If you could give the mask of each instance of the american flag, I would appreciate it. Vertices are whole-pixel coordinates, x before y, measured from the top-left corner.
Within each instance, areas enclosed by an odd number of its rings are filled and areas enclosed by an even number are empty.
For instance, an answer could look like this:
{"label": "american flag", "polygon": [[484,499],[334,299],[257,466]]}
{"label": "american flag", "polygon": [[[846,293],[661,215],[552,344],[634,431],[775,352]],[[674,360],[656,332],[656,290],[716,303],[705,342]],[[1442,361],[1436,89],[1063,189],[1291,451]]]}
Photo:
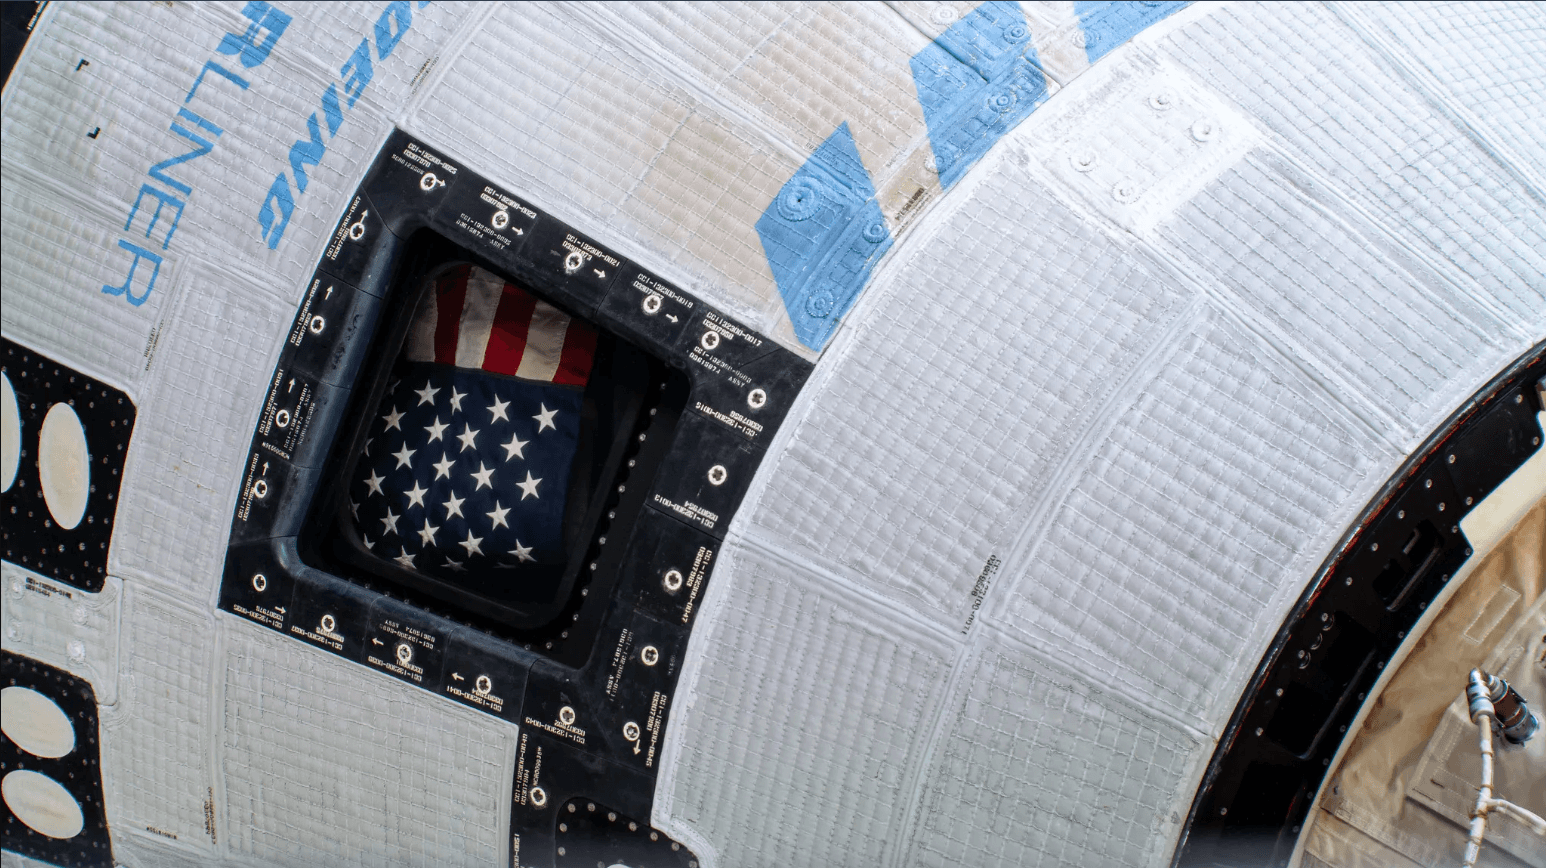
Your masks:
{"label": "american flag", "polygon": [[351,486],[349,506],[362,541],[374,553],[416,571],[448,579],[519,580],[523,571],[565,563],[563,523],[572,463],[578,446],[584,384],[589,380],[597,336],[590,324],[574,320],[499,276],[463,264],[438,274],[415,315],[403,353],[375,419]]}

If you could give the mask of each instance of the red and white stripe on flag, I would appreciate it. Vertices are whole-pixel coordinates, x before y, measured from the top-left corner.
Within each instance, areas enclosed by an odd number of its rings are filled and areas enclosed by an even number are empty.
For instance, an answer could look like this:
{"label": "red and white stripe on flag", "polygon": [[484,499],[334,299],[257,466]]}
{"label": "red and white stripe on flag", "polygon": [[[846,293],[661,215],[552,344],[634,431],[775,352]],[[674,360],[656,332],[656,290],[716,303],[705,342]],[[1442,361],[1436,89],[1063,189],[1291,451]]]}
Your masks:
{"label": "red and white stripe on flag", "polygon": [[411,325],[405,351],[407,360],[447,364],[562,385],[586,385],[591,371],[597,336],[590,324],[577,321],[502,278],[476,266],[461,265],[436,277],[433,292],[425,295]]}

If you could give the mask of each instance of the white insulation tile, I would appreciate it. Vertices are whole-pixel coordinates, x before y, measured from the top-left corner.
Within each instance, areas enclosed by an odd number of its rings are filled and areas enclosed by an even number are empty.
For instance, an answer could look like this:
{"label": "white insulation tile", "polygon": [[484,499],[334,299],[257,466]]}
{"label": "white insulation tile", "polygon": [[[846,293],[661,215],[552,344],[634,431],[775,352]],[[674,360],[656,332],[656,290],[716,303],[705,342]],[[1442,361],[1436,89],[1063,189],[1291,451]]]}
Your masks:
{"label": "white insulation tile", "polygon": [[771,331],[772,318],[784,315],[754,224],[801,162],[795,154],[746,123],[711,109],[679,76],[669,75],[635,45],[619,43],[580,14],[535,3],[499,7],[480,27],[467,48],[409,121],[408,127],[496,180],[531,196],[540,206],[613,244],[708,300],[746,317],[760,330]]}
{"label": "white insulation tile", "polygon": [[[1177,31],[1155,49],[1186,66],[1231,99],[1275,135],[1295,158],[1303,161],[1410,244],[1469,278],[1479,293],[1538,339],[1546,333],[1546,206],[1435,105],[1375,57],[1374,51],[1322,4],[1232,4]],[[1512,52],[1508,62],[1519,75],[1539,83],[1546,73],[1530,77],[1526,66],[1546,62],[1538,52],[1533,61],[1520,48],[1502,44],[1495,50]],[[1469,55],[1446,66],[1467,71],[1486,58]],[[1457,13],[1460,19],[1486,14],[1475,6],[1475,12]],[[1518,4],[1522,17],[1531,4]],[[1435,26],[1445,13],[1434,11]]]}
{"label": "white insulation tile", "polygon": [[964,627],[975,602],[971,593],[990,556],[1006,554],[1047,478],[1134,359],[1150,348],[1185,298],[1163,275],[1058,202],[1014,163],[1000,162],[959,209],[875,290],[871,305],[859,307],[851,340],[807,388],[820,390],[785,449],[771,463],[768,486],[751,517],[758,532],[838,565],[865,586],[956,632]]}
{"label": "white insulation tile", "polygon": [[749,4],[593,4],[592,15],[613,19],[666,51],[670,62],[717,96],[732,101],[740,112],[766,122],[776,135],[802,153],[812,153],[841,123],[848,122],[866,167],[878,179],[925,136],[924,123],[908,63],[930,41],[884,3],[767,3]]}
{"label": "white insulation tile", "polygon": [[668,734],[669,781],[664,780],[655,811],[714,848],[721,868],[805,864],[875,866],[896,857],[915,773],[951,664],[944,644],[928,637],[899,638],[894,619],[832,592],[805,570],[751,550],[728,546],[715,572],[715,582],[731,581],[711,620],[700,621],[692,645],[699,669],[684,672],[680,694],[692,697],[676,709]]}
{"label": "white insulation tile", "polygon": [[260,864],[278,866],[484,866],[504,864],[515,728],[501,721],[454,706],[416,688],[236,619],[221,617],[226,633],[220,751],[226,816],[234,818],[225,835],[230,852]]}
{"label": "white insulation tile", "polygon": [[1356,5],[1363,19],[1374,22],[1385,36],[1403,48],[1406,56],[1439,80],[1464,107],[1480,117],[1512,152],[1526,159],[1538,172],[1546,162],[1546,100],[1542,99],[1541,82],[1546,81],[1546,6],[1530,2],[1392,2]]}
{"label": "white insulation tile", "polygon": [[236,491],[248,445],[247,436],[259,412],[281,332],[292,315],[291,308],[268,292],[201,262],[189,262],[177,313],[166,333],[159,337],[150,368],[155,385],[140,406],[124,477],[118,528],[109,553],[111,569],[118,575],[151,579],[185,589],[195,600],[207,599],[220,574]]}
{"label": "white insulation tile", "polygon": [[[172,291],[160,287],[139,307],[101,291],[105,282],[122,280],[113,270],[128,267],[129,257],[115,246],[118,226],[98,208],[84,208],[44,189],[6,161],[0,183],[0,277],[0,325],[7,337],[137,397],[153,332]],[[162,267],[161,278],[169,288],[177,265],[170,262]]]}
{"label": "white insulation tile", "polygon": [[1195,272],[1228,287],[1254,316],[1260,316],[1302,347],[1306,360],[1330,370],[1366,402],[1396,420],[1392,438],[1413,447],[1484,379],[1506,364],[1513,350],[1502,343],[1507,326],[1469,305],[1467,299],[1414,264],[1410,272],[1382,252],[1355,225],[1325,211],[1295,191],[1294,180],[1268,155],[1258,153],[1244,160],[1206,187],[1156,233],[1188,259]]}
{"label": "white insulation tile", "polygon": [[113,576],[106,577],[101,592],[89,593],[48,578],[5,560],[0,563],[0,582],[4,595],[0,610],[0,647],[75,674],[89,682],[99,704],[110,705],[116,702],[118,685],[121,581]]}
{"label": "white insulation tile", "polygon": [[958,866],[1134,866],[1167,864],[1193,797],[1193,779],[1211,752],[1212,742],[1164,720],[1001,639],[988,638],[944,713],[948,724],[934,748],[932,762],[922,782],[909,865],[954,868]]}
{"label": "white insulation tile", "polygon": [[1397,459],[1395,454],[1297,369],[1222,314],[1209,314],[1187,335],[1090,459],[1021,571],[1004,579],[1013,586],[1001,620],[1005,627],[1147,706],[1216,733],[1236,702],[1240,680],[1257,662],[1265,643],[1346,524]]}
{"label": "white insulation tile", "polygon": [[215,821],[214,780],[210,764],[210,711],[214,658],[215,628],[210,616],[131,584],[125,590],[121,700],[118,707],[102,710],[103,780],[110,823],[175,837],[181,844],[207,851],[213,847],[215,832],[206,821]]}

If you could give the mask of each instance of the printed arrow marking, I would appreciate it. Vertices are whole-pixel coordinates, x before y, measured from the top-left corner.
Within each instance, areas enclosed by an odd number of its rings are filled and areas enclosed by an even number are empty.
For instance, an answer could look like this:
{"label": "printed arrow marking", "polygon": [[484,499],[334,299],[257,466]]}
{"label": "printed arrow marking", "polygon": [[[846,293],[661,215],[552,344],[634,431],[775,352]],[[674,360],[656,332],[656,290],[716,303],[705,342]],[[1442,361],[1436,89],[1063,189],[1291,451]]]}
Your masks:
{"label": "printed arrow marking", "polygon": [[457,681],[462,681],[466,679],[458,673],[453,672],[451,675],[452,678]]}
{"label": "printed arrow marking", "polygon": [[283,607],[275,606],[277,607],[273,607],[275,611],[281,614],[285,614],[287,610]]}
{"label": "printed arrow marking", "polygon": [[592,269],[597,274],[598,278],[604,279],[606,276],[606,272],[600,269]]}
{"label": "printed arrow marking", "polygon": [[372,641],[374,645],[380,646],[384,644],[379,638],[372,637]]}
{"label": "printed arrow marking", "polygon": [[665,317],[674,323],[678,322],[678,317],[674,315],[668,314]]}
{"label": "printed arrow marking", "polygon": [[641,749],[639,743],[635,740],[633,748],[633,752],[636,756],[641,753]]}

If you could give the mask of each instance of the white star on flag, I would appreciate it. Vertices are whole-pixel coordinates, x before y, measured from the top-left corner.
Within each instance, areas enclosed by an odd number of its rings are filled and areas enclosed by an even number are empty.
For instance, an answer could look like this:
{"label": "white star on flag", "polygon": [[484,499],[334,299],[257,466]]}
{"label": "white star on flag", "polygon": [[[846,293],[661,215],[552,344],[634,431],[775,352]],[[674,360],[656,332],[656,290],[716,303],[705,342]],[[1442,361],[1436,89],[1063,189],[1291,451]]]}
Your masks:
{"label": "white star on flag", "polygon": [[502,508],[496,499],[494,506],[495,507],[493,511],[485,513],[492,521],[491,528],[505,527],[509,527],[506,517],[510,510],[509,508]]}
{"label": "white star on flag", "polygon": [[450,471],[454,463],[443,453],[442,460],[431,465],[436,468],[436,474],[435,479],[446,478],[450,478]]}
{"label": "white star on flag", "polygon": [[490,424],[502,420],[509,421],[505,411],[509,406],[510,402],[500,400],[496,394],[494,403],[487,408],[491,414]]}
{"label": "white star on flag", "polygon": [[492,487],[491,478],[495,470],[486,467],[482,462],[479,462],[479,472],[472,472],[470,476],[477,481],[474,491],[487,487]]}
{"label": "white star on flag", "polygon": [[505,460],[508,461],[515,457],[519,457],[524,458],[523,447],[530,441],[522,441],[513,433],[509,442],[502,445],[506,452],[506,456]]}
{"label": "white star on flag", "polygon": [[442,504],[447,511],[447,520],[453,515],[462,517],[461,506],[465,499],[457,498],[453,492],[448,500]]}
{"label": "white star on flag", "polygon": [[420,398],[420,405],[427,403],[433,405],[434,403],[434,396],[438,393],[439,389],[432,386],[430,382],[426,381],[425,387],[415,392]]}
{"label": "white star on flag", "polygon": [[425,547],[433,545],[435,541],[435,535],[439,527],[430,524],[427,515],[423,526],[418,532],[421,542],[421,546]]}
{"label": "white star on flag", "polygon": [[414,566],[414,557],[411,555],[404,549],[400,555],[393,559],[406,568],[412,569]]}
{"label": "white star on flag", "polygon": [[396,523],[400,516],[392,512],[389,507],[385,516],[379,520],[383,523],[382,538],[396,532]]}
{"label": "white star on flag", "polygon": [[438,441],[442,439],[442,434],[449,426],[439,421],[438,416],[431,426],[425,426],[425,429],[429,434],[428,442]]}
{"label": "white star on flag", "polygon": [[468,557],[476,554],[482,555],[480,544],[484,538],[480,537],[475,537],[469,529],[465,540],[457,543],[466,549]]}
{"label": "white star on flag", "polygon": [[365,482],[372,494],[382,495],[381,483],[385,480],[374,472],[373,470],[370,477],[366,478]]}
{"label": "white star on flag", "polygon": [[471,449],[476,450],[475,437],[479,433],[477,429],[471,429],[469,424],[464,424],[464,432],[456,437],[461,441],[462,446],[459,452]]}
{"label": "white star on flag", "polygon": [[544,404],[539,404],[541,409],[539,414],[530,417],[539,422],[538,434],[544,430],[551,428],[557,429],[554,420],[559,410],[548,410]]}
{"label": "white star on flag", "polygon": [[537,486],[542,480],[539,478],[533,479],[532,474],[528,470],[525,481],[517,483],[517,486],[522,489],[522,501],[528,497],[540,497],[537,493]]}
{"label": "white star on flag", "polygon": [[461,411],[460,401],[467,395],[460,392],[453,386],[451,395],[449,399],[451,408],[455,412]]}
{"label": "white star on flag", "polygon": [[515,549],[508,552],[508,554],[515,555],[520,562],[532,562],[536,560],[532,555],[532,547],[522,545],[519,539],[517,539]]}
{"label": "white star on flag", "polygon": [[397,467],[411,467],[410,460],[417,450],[408,449],[406,442],[400,450],[392,455],[398,462]]}
{"label": "white star on flag", "polygon": [[394,406],[391,412],[381,417],[387,423],[382,431],[394,429],[401,431],[400,421],[405,414],[398,412]]}
{"label": "white star on flag", "polygon": [[429,492],[420,486],[416,479],[414,488],[403,493],[409,498],[409,506],[423,506],[423,496]]}

